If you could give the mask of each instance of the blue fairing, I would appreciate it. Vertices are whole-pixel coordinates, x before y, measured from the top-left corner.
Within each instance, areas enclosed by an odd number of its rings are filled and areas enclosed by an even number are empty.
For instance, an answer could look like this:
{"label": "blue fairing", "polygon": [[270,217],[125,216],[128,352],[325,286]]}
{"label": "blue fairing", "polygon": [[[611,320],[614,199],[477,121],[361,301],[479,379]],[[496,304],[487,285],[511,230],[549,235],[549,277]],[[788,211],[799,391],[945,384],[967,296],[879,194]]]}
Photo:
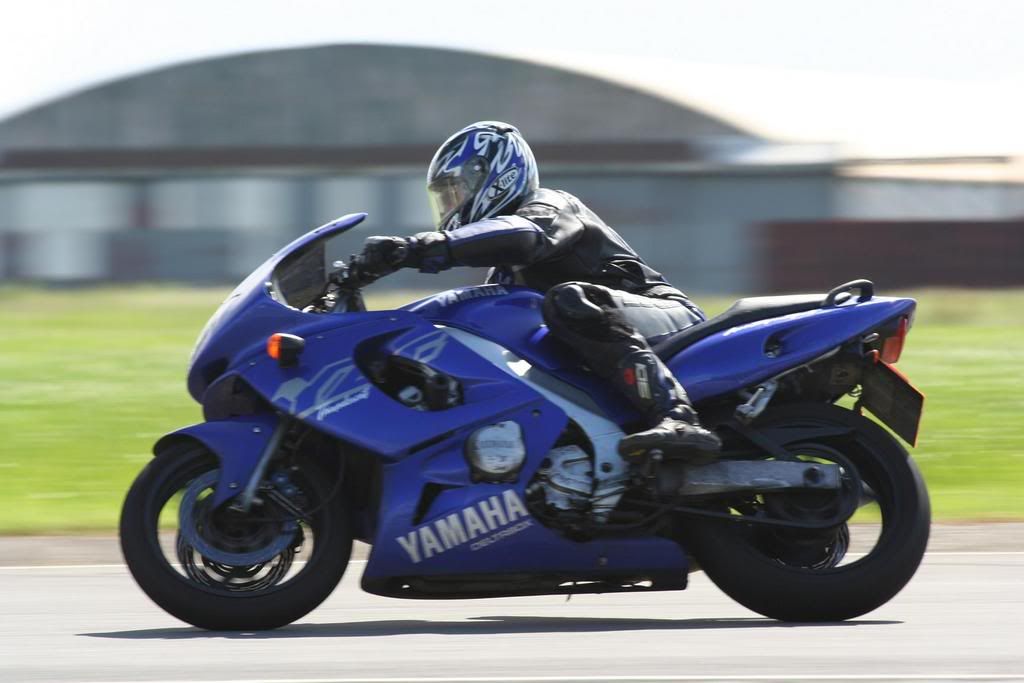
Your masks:
{"label": "blue fairing", "polygon": [[617,393],[609,390],[606,384],[582,368],[579,356],[570,348],[553,337],[544,323],[541,311],[543,296],[535,290],[517,286],[484,285],[450,290],[409,304],[402,308],[437,324],[462,329],[497,343],[539,368],[582,390],[595,401],[609,418],[621,424],[638,418],[636,411]]}
{"label": "blue fairing", "polygon": [[669,360],[668,366],[684,385],[692,400],[698,402],[750,386],[814,359],[895,317],[912,313],[917,303],[910,299],[877,297],[864,302],[851,302],[831,308],[824,308],[756,322],[719,332],[684,349]]}
{"label": "blue fairing", "polygon": [[[263,264],[232,293],[208,324],[196,346],[188,379],[189,390],[213,420],[170,434],[157,448],[186,437],[201,442],[220,459],[222,475],[215,495],[218,503],[235,495],[249,479],[282,414],[340,442],[342,450],[357,449],[379,459],[381,474],[379,506],[368,514],[371,528],[358,530],[375,545],[364,576],[369,579],[463,573],[636,574],[653,571],[686,573],[686,555],[676,543],[660,538],[612,538],[578,543],[548,528],[526,511],[526,487],[565,429],[576,404],[556,403],[550,390],[527,381],[514,367],[516,357],[583,392],[615,436],[616,428],[638,418],[622,398],[581,366],[578,355],[551,336],[543,324],[540,293],[521,287],[492,285],[451,290],[392,311],[308,313],[287,305],[276,280],[281,267],[318,248],[322,240],[356,226],[366,215],[352,214],[301,237]],[[893,318],[913,312],[913,300],[876,298],[743,325],[705,338],[667,361],[696,402],[726,395],[814,359]],[[415,410],[370,380],[373,358],[397,358],[414,361],[458,380],[462,402],[444,410]],[[521,426],[527,457],[516,481],[499,484],[474,481],[466,459],[466,442],[474,430],[508,420]],[[266,354],[265,339],[278,331],[302,336],[306,344],[295,365],[284,368]],[[228,398],[236,381],[264,399],[257,414],[232,418]],[[515,355],[502,362],[490,361],[469,347],[480,341],[445,329],[458,329],[494,343]]]}
{"label": "blue fairing", "polygon": [[577,367],[578,362],[566,347],[548,336],[541,312],[543,296],[535,290],[517,286],[483,285],[450,290],[409,304],[401,308],[425,319],[465,330],[497,342],[546,371]]}
{"label": "blue fairing", "polygon": [[[299,365],[283,369],[257,346],[249,355],[240,355],[233,372],[280,410],[350,444],[377,453],[384,462],[381,500],[375,529],[366,531],[375,545],[364,577],[529,571],[565,573],[617,574],[628,571],[673,571],[686,574],[686,557],[678,545],[665,539],[623,539],[576,543],[545,527],[527,514],[519,518],[508,506],[523,506],[526,485],[567,424],[566,414],[528,386],[480,358],[446,333],[409,311],[312,317],[314,321],[290,330],[307,339]],[[461,379],[464,404],[444,411],[426,412],[411,410],[372,385],[359,365],[360,346],[376,339],[388,353],[429,362],[432,367]],[[513,420],[522,426],[528,457],[518,481],[505,485],[473,482],[465,459],[464,442],[476,428],[504,420]],[[179,431],[175,436],[194,436],[220,455],[224,468],[234,480],[245,481],[246,468],[237,465],[248,454],[249,472],[266,442],[254,443],[250,421],[206,423]],[[431,541],[431,533],[454,513],[459,519],[480,509],[481,527],[464,529],[465,536]],[[446,488],[417,519],[415,510],[428,483]],[[224,480],[218,488],[217,501],[232,494]],[[239,438],[230,439],[231,427]]]}
{"label": "blue fairing", "polygon": [[274,301],[266,286],[275,268],[287,257],[305,248],[351,229],[363,221],[367,214],[357,213],[347,215],[304,234],[277,252],[250,274],[227,298],[207,323],[200,335],[193,352],[188,375],[188,390],[195,400],[200,401],[207,386],[225,369],[234,364],[240,353],[246,354],[253,344],[263,344],[268,334],[302,324],[309,319],[307,315]]}
{"label": "blue fairing", "polygon": [[[494,415],[528,406],[562,426],[566,416],[556,406],[547,406],[538,393],[469,351],[453,338],[411,313],[356,313],[356,321],[337,329],[318,331],[314,328],[299,328],[295,331],[306,338],[306,348],[297,367],[282,368],[264,353],[256,354],[239,373],[246,383],[269,400],[276,409],[295,417],[328,434],[374,452],[386,460],[396,460],[423,443],[450,432],[465,431],[490,420]],[[431,366],[459,378],[463,388],[463,404],[444,411],[413,411],[372,384],[358,361],[357,347],[370,337],[414,353],[419,348],[429,349]]]}
{"label": "blue fairing", "polygon": [[[541,524],[525,511],[525,487],[561,432],[566,421],[534,414],[531,405],[499,416],[526,425],[527,461],[517,482],[510,484],[474,483],[470,480],[462,447],[467,433],[462,433],[384,468],[383,486],[378,530],[364,579],[397,576],[472,573],[509,573],[547,571],[620,573],[631,569],[637,571],[667,570],[686,571],[686,558],[677,544],[666,539],[609,539],[584,543],[572,542]],[[424,485],[437,484],[444,487],[419,520],[415,516]],[[483,525],[476,529],[464,520],[475,515]]]}
{"label": "blue fairing", "polygon": [[[683,350],[668,360],[668,365],[684,385],[691,399],[698,402],[747,387],[813,359],[852,339],[857,335],[897,316],[911,314],[916,304],[912,299],[876,297],[864,302],[850,301],[844,304],[756,322],[714,334]],[[448,291],[407,305],[404,309],[435,322],[469,331],[500,344],[531,363],[582,389],[595,398],[609,416],[621,423],[636,416],[627,406],[591,375],[580,371],[580,358],[568,347],[552,337],[544,325],[540,307],[543,297],[535,291],[516,286],[486,285]],[[774,355],[765,352],[772,346]]]}

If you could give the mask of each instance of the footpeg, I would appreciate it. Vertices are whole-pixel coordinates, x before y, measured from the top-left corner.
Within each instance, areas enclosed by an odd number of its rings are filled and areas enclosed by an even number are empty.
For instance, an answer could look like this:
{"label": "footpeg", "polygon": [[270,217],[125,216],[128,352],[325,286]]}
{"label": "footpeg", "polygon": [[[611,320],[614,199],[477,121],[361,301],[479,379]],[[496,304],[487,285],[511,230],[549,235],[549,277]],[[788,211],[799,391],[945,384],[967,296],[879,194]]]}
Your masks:
{"label": "footpeg", "polygon": [[773,397],[778,387],[778,382],[774,380],[770,380],[758,386],[745,403],[737,406],[734,413],[735,418],[743,424],[748,424],[758,417],[765,409]]}

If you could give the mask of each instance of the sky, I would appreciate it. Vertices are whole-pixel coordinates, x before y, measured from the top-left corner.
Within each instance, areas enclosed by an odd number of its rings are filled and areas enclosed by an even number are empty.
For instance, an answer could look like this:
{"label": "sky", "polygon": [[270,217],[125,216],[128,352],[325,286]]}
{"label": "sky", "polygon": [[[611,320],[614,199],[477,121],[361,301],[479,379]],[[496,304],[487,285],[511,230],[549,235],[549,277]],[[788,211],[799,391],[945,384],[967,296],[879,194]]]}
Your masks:
{"label": "sky", "polygon": [[[781,91],[795,112],[802,100],[813,105],[819,83],[850,93],[859,92],[835,83],[886,84],[862,91],[867,95],[892,93],[894,109],[908,99],[906,84],[927,83],[934,107],[944,107],[941,93],[970,93],[976,107],[1005,111],[1000,125],[1010,128],[1020,104],[1015,93],[1024,91],[1024,41],[1019,38],[1024,19],[1024,3],[1013,0],[640,0],[605,2],[598,0],[446,0],[439,2],[380,0],[245,0],[179,0],[163,3],[141,3],[136,0],[0,0],[0,118],[94,84],[159,67],[210,56],[265,49],[348,42],[400,43],[469,49],[526,57],[561,54],[578,64],[658,63],[667,66],[693,64],[722,69],[721,73],[792,74]],[[742,93],[729,93],[727,78],[712,98],[738,97],[736,107],[748,106]],[[822,128],[821,135],[843,135],[843,125]],[[735,87],[752,88],[760,79],[738,80]],[[781,108],[775,118],[794,117]]]}

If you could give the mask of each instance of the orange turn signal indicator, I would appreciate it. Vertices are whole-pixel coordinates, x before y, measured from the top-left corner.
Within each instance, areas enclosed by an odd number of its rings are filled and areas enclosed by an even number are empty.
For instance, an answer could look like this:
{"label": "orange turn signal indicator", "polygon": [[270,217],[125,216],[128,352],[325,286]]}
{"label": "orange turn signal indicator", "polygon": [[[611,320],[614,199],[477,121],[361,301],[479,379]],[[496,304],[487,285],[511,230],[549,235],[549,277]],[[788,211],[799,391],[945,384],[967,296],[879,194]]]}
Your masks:
{"label": "orange turn signal indicator", "polygon": [[289,367],[297,364],[298,359],[305,347],[305,340],[300,336],[283,333],[274,333],[267,338],[266,349],[268,356],[276,360],[281,367]]}

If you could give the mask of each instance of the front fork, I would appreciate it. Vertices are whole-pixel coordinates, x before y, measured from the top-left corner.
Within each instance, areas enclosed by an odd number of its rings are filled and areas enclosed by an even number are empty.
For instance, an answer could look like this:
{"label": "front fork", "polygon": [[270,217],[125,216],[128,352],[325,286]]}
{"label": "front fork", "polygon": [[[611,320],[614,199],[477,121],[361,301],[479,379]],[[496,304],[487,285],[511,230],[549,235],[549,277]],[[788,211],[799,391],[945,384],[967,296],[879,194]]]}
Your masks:
{"label": "front fork", "polygon": [[[231,508],[240,512],[248,512],[251,507],[261,481],[263,478],[269,463],[280,447],[282,441],[291,424],[291,418],[281,415],[278,423],[263,449],[253,469],[250,473],[241,494],[237,496],[231,504]],[[214,499],[214,505],[224,502]]]}

